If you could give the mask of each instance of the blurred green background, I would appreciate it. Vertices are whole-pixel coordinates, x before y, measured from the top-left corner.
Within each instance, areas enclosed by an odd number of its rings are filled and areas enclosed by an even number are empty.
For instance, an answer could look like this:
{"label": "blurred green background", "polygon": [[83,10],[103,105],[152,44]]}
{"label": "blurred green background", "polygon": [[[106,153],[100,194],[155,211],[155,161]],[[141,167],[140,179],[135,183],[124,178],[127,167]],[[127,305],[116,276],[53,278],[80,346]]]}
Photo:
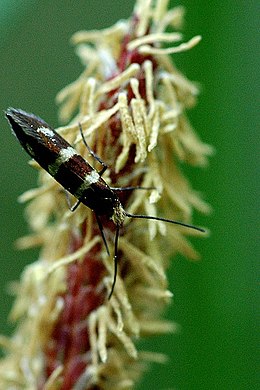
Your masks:
{"label": "blurred green background", "polygon": [[[202,90],[198,106],[189,113],[193,125],[204,141],[214,145],[218,153],[211,160],[209,169],[187,169],[195,188],[201,191],[214,208],[214,213],[208,217],[195,215],[196,223],[209,227],[212,233],[210,238],[193,242],[202,254],[202,261],[194,264],[181,257],[173,260],[169,273],[170,287],[175,296],[173,304],[166,314],[182,326],[178,334],[155,338],[141,344],[143,348],[169,353],[171,359],[167,365],[154,365],[137,389],[222,389],[258,389],[256,345],[258,340],[257,327],[257,267],[259,215],[257,205],[259,198],[259,177],[256,171],[260,156],[258,144],[259,82],[259,40],[257,36],[260,6],[257,1],[235,1],[217,2],[184,0],[178,3],[172,1],[172,5],[185,5],[187,13],[184,32],[187,39],[197,34],[204,36],[201,44],[190,52],[176,55],[176,62],[190,79],[200,81]],[[80,0],[72,2],[62,0],[26,1],[0,0],[0,32],[1,36],[0,53],[0,106],[1,112],[8,106],[19,107],[39,115],[54,126],[58,125],[56,108],[54,98],[57,92],[80,74],[82,68],[69,42],[71,35],[81,29],[104,28],[130,15],[134,2],[117,0]],[[37,253],[30,251],[16,253],[13,243],[16,239],[28,232],[23,216],[24,206],[16,202],[17,197],[26,190],[36,185],[36,174],[27,164],[28,158],[11,134],[2,113],[0,119],[1,130],[0,155],[1,230],[0,239],[1,266],[0,279],[0,333],[10,334],[13,328],[6,320],[13,300],[7,293],[8,282],[17,279],[25,266],[37,258]]]}

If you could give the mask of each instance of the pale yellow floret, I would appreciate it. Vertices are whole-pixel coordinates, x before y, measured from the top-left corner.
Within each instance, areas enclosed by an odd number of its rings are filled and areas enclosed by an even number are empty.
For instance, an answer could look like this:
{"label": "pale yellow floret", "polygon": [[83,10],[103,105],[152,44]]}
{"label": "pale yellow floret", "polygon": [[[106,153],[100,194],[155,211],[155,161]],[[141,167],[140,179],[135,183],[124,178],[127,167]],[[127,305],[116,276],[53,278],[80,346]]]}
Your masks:
{"label": "pale yellow floret", "polygon": [[[88,116],[84,117],[80,122],[81,126],[84,131],[84,135],[86,138],[90,136],[96,130],[108,121],[119,109],[119,104],[115,104],[111,109],[105,110],[100,111],[92,116],[92,117]],[[81,141],[82,141],[82,137],[79,133],[75,141],[76,144]],[[72,129],[76,127],[78,130],[78,125],[74,125]]]}
{"label": "pale yellow floret", "polygon": [[[177,6],[172,9],[168,10],[167,9],[168,4],[169,0],[162,0],[164,1],[159,1],[157,2],[158,8],[162,9],[162,12],[158,11],[154,13],[154,17],[155,21],[159,21],[156,24],[156,31],[159,32],[165,31],[167,27],[172,27],[176,29],[181,29],[183,25],[185,10],[183,6]],[[163,2],[166,3],[166,9],[162,7]]]}
{"label": "pale yellow floret", "polygon": [[147,30],[150,23],[150,19],[152,14],[152,6],[153,0],[147,0],[145,1],[137,0],[136,4],[135,9],[136,14],[140,17],[140,19],[136,29],[136,34],[138,37],[143,36],[145,35]]}
{"label": "pale yellow floret", "polygon": [[150,34],[140,37],[137,39],[130,42],[127,46],[129,50],[133,50],[143,45],[156,42],[156,43],[169,42],[177,42],[181,40],[183,36],[179,33],[156,33],[154,34]]}
{"label": "pale yellow floret", "polygon": [[92,117],[95,113],[96,109],[95,104],[96,103],[95,98],[97,86],[97,82],[95,78],[89,77],[86,81],[83,87],[83,89],[80,101],[80,111],[82,114],[82,116],[87,116]]}
{"label": "pale yellow floret", "polygon": [[106,29],[100,30],[85,31],[80,31],[76,33],[72,36],[71,40],[73,44],[78,44],[86,42],[97,42],[97,43],[108,40],[112,40],[116,39],[116,40],[126,32],[127,28],[126,24],[123,22],[118,22],[113,26]]}
{"label": "pale yellow floret", "polygon": [[47,380],[44,386],[44,390],[56,390],[57,388],[57,384],[61,382],[62,380],[63,369],[64,369],[63,365],[60,365],[55,369]]}
{"label": "pale yellow floret", "polygon": [[71,254],[60,259],[57,259],[54,264],[51,265],[47,271],[46,277],[47,277],[59,268],[68,265],[76,260],[82,259],[83,256],[87,253],[99,242],[100,242],[100,237],[96,236],[89,242],[84,245],[79,249]]}
{"label": "pale yellow floret", "polygon": [[156,274],[156,276],[161,283],[164,283],[166,279],[166,276],[164,271],[156,261],[152,258],[132,244],[127,240],[123,238],[121,238],[120,243],[120,247],[124,252],[130,263],[131,262],[133,266],[134,267],[135,267],[141,271],[141,274],[143,274],[143,271],[147,270],[148,271]]}
{"label": "pale yellow floret", "polygon": [[104,94],[116,89],[124,87],[124,84],[128,83],[131,77],[134,77],[140,69],[139,65],[134,63],[129,66],[126,70],[122,72],[111,80],[107,82],[100,86],[97,92],[97,97]]}
{"label": "pale yellow floret", "polygon": [[195,36],[197,37],[193,37],[189,42],[183,43],[176,47],[166,48],[156,48],[148,45],[144,45],[139,48],[140,53],[144,54],[161,55],[169,54],[173,54],[189,50],[198,44],[201,39],[201,36]]}

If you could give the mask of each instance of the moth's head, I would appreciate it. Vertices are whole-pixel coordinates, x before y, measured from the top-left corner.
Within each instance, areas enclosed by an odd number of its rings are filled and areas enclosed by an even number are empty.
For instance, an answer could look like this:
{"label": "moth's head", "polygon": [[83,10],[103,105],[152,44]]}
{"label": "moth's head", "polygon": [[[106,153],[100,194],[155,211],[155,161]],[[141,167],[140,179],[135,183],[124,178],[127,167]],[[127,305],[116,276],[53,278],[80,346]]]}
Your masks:
{"label": "moth's head", "polygon": [[111,218],[115,225],[120,226],[122,225],[125,219],[126,215],[126,213],[119,199],[117,198],[115,201],[113,209],[113,214]]}

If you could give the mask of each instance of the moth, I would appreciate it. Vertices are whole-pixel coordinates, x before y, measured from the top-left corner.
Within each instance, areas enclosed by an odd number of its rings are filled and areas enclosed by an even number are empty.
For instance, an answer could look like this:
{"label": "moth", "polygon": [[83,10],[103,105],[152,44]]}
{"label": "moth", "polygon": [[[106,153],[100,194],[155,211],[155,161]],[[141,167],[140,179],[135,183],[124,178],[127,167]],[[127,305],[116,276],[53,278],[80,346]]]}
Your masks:
{"label": "moth", "polygon": [[[7,119],[14,134],[26,152],[45,170],[66,190],[79,200],[70,210],[75,211],[79,204],[81,203],[88,207],[94,212],[108,255],[109,251],[102,224],[100,217],[105,216],[113,221],[115,225],[114,258],[114,273],[111,290],[108,297],[109,300],[113,293],[116,281],[118,260],[118,243],[120,230],[126,217],[133,218],[156,220],[183,226],[187,228],[205,232],[202,228],[184,223],[179,221],[152,216],[133,214],[128,213],[123,207],[118,196],[118,191],[135,189],[135,187],[117,188],[111,187],[106,183],[102,176],[107,168],[107,166],[89,147],[83,135],[82,129],[80,123],[79,126],[83,141],[92,156],[101,163],[102,168],[99,172],[91,166],[69,143],[42,119],[33,114],[24,111],[20,109],[8,108],[6,112]],[[136,187],[138,190],[143,187]]]}

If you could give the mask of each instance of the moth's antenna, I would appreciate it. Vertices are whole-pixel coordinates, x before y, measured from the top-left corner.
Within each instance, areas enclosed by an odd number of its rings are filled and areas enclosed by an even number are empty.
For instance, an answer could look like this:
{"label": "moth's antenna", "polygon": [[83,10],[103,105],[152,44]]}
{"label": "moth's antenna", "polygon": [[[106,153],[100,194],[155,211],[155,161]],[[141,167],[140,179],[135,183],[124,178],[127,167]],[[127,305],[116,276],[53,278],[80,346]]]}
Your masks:
{"label": "moth's antenna", "polygon": [[125,212],[125,214],[127,217],[134,218],[145,219],[156,220],[174,224],[182,226],[195,230],[205,233],[205,231],[204,229],[193,225],[187,224],[182,222],[169,219],[167,219],[159,217],[142,215],[135,214],[131,214],[127,212]]}

